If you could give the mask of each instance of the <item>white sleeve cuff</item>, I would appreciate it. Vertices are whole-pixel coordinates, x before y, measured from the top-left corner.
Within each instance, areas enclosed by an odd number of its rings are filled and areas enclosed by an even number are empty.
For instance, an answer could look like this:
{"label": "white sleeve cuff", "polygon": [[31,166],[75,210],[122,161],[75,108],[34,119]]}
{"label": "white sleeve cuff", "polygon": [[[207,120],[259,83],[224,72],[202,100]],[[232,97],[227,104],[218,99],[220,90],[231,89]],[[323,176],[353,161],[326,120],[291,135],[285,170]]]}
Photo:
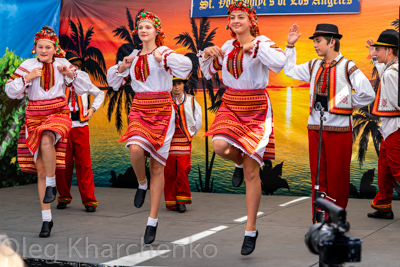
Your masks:
{"label": "white sleeve cuff", "polygon": [[117,76],[120,76],[125,77],[129,76],[130,73],[129,72],[130,68],[125,69],[123,72],[120,72],[118,71],[119,67],[122,63],[122,61],[119,61],[116,68],[116,72]]}

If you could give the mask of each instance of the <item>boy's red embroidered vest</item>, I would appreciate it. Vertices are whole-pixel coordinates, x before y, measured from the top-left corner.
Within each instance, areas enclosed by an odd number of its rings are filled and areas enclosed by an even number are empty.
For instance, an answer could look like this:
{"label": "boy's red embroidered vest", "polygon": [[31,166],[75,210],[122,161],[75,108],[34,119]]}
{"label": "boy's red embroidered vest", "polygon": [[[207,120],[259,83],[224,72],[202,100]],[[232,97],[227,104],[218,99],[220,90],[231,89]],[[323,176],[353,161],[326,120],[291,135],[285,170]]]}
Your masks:
{"label": "boy's red embroidered vest", "polygon": [[[352,100],[352,86],[350,82],[348,70],[348,65],[350,60],[341,57],[338,62],[332,63],[330,68],[327,72],[328,76],[326,82],[329,82],[328,87],[328,111],[331,113],[341,115],[351,115],[353,111]],[[311,113],[315,103],[316,97],[317,87],[320,79],[325,67],[320,58],[314,61],[311,71],[310,88],[310,113]]]}
{"label": "boy's red embroidered vest", "polygon": [[[389,100],[389,98],[387,92],[387,88],[385,88],[385,82],[383,77],[382,75],[382,79],[379,85],[378,90],[376,94],[376,97],[373,108],[371,112],[373,114],[378,116],[387,117],[400,117],[400,111],[397,106],[393,105]],[[394,61],[393,61],[392,65],[386,67],[385,71],[383,72],[390,71],[395,71],[397,76],[398,69],[399,67],[398,60]],[[397,102],[397,99],[394,100]],[[395,89],[398,90],[398,88]]]}
{"label": "boy's red embroidered vest", "polygon": [[[77,102],[79,109],[79,118],[80,122],[84,122],[89,120],[87,110],[87,105],[86,108],[85,108],[82,101],[82,97],[75,93],[71,93],[71,92],[73,89],[72,87],[68,86],[67,85],[65,93],[66,95],[66,100],[69,104],[70,100],[70,96],[71,97],[74,95],[78,96],[77,97]],[[86,113],[85,111],[86,109]]]}

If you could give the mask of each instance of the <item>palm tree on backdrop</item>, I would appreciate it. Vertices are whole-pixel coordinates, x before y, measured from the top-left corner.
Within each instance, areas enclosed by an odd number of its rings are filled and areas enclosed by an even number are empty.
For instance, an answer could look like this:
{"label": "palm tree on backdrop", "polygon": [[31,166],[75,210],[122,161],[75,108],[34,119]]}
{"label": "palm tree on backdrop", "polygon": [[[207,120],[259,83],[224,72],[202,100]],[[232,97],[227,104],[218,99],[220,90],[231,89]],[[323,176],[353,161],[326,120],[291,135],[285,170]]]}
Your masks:
{"label": "palm tree on backdrop", "polygon": [[[107,115],[108,121],[110,121],[115,109],[115,125],[118,132],[122,135],[122,117],[123,107],[128,118],[133,98],[134,98],[134,92],[130,86],[131,78],[129,77],[125,85],[121,87],[118,91],[114,91],[112,88],[108,88],[105,98],[105,102],[108,102],[108,106]],[[128,22],[128,28],[125,26],[121,26],[112,31],[114,33],[114,37],[119,37],[117,38],[122,39],[127,42],[120,46],[117,52],[116,57],[116,63],[123,60],[124,57],[130,55],[134,49],[141,49],[142,45],[141,41],[137,35],[133,35],[132,33],[136,26],[136,20],[133,19],[130,12],[126,6],[126,15]],[[137,16],[145,10],[140,8],[136,16]]]}
{"label": "palm tree on backdrop", "polygon": [[373,102],[371,105],[358,109],[354,110],[353,115],[353,140],[359,139],[358,146],[358,161],[360,168],[361,168],[365,159],[365,155],[368,148],[368,144],[371,136],[374,145],[375,151],[379,157],[379,152],[382,136],[379,130],[380,126],[380,121],[379,117],[372,114],[369,112],[372,110]]}
{"label": "palm tree on backdrop", "polygon": [[399,31],[399,19],[400,18],[396,19],[395,20],[391,22],[391,26],[394,26],[397,31]]}
{"label": "palm tree on backdrop", "polygon": [[[206,80],[203,76],[201,72],[197,55],[199,51],[201,51],[210,46],[214,46],[213,40],[215,36],[217,28],[214,28],[210,33],[210,21],[206,17],[201,18],[199,26],[196,23],[195,19],[192,18],[189,10],[189,17],[192,28],[192,32],[193,38],[188,32],[184,32],[175,37],[176,44],[180,44],[188,49],[190,52],[184,55],[191,59],[193,66],[190,77],[187,82],[185,88],[189,93],[193,94],[197,92],[199,78],[202,87],[204,96],[205,118],[205,130],[208,131],[207,101],[207,92],[212,105],[212,106],[221,98],[225,89],[220,87],[221,85],[218,73],[214,75],[214,85],[212,80]],[[199,179],[199,186],[196,181],[197,190],[200,192],[213,192],[213,179],[211,179],[211,173],[213,164],[215,157],[215,151],[213,154],[210,162],[209,163],[208,137],[205,137],[205,151],[206,149],[205,158],[205,166],[206,168],[204,185],[200,169],[198,165]],[[214,88],[219,88],[218,92],[214,94]]]}
{"label": "palm tree on backdrop", "polygon": [[81,23],[79,19],[76,25],[69,17],[69,24],[71,31],[70,36],[64,34],[60,36],[60,46],[66,51],[72,52],[85,60],[85,64],[81,69],[91,75],[93,78],[102,84],[107,85],[106,76],[106,67],[104,58],[102,53],[99,49],[95,47],[90,45],[91,40],[94,33],[94,27],[90,26],[85,34]]}

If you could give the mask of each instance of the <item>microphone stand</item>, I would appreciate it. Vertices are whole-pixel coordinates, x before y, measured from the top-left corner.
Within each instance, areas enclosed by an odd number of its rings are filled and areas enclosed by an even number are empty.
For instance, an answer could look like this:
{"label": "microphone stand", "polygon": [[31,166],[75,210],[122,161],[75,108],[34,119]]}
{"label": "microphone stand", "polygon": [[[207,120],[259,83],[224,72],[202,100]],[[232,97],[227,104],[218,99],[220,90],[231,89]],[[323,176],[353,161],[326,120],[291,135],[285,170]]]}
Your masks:
{"label": "microphone stand", "polygon": [[[316,182],[314,188],[314,201],[319,197],[325,198],[326,194],[322,192],[319,193],[319,186],[320,166],[321,155],[322,145],[322,141],[323,123],[326,119],[324,116],[324,109],[319,101],[318,103],[317,101],[315,109],[320,112],[320,124],[319,137],[318,150],[317,167]],[[315,224],[317,220],[316,221],[317,213],[317,207],[314,203],[313,223]],[[324,220],[324,218],[321,219]]]}

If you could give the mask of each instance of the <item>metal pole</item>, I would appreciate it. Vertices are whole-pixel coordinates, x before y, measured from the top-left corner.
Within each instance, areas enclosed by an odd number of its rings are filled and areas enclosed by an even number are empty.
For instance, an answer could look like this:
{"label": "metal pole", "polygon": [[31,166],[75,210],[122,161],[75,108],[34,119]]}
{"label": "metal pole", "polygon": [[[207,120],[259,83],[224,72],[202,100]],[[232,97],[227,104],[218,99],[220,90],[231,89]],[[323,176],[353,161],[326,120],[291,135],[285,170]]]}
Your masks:
{"label": "metal pole", "polygon": [[[324,113],[324,109],[319,101],[316,104],[316,110],[320,111],[320,120],[319,139],[318,148],[317,167],[316,182],[314,186],[314,201],[318,198],[319,186],[320,167],[320,163],[322,146],[322,141],[323,123],[324,119],[325,121]],[[317,221],[316,222],[317,212],[317,207],[314,203],[313,218],[314,225]]]}

